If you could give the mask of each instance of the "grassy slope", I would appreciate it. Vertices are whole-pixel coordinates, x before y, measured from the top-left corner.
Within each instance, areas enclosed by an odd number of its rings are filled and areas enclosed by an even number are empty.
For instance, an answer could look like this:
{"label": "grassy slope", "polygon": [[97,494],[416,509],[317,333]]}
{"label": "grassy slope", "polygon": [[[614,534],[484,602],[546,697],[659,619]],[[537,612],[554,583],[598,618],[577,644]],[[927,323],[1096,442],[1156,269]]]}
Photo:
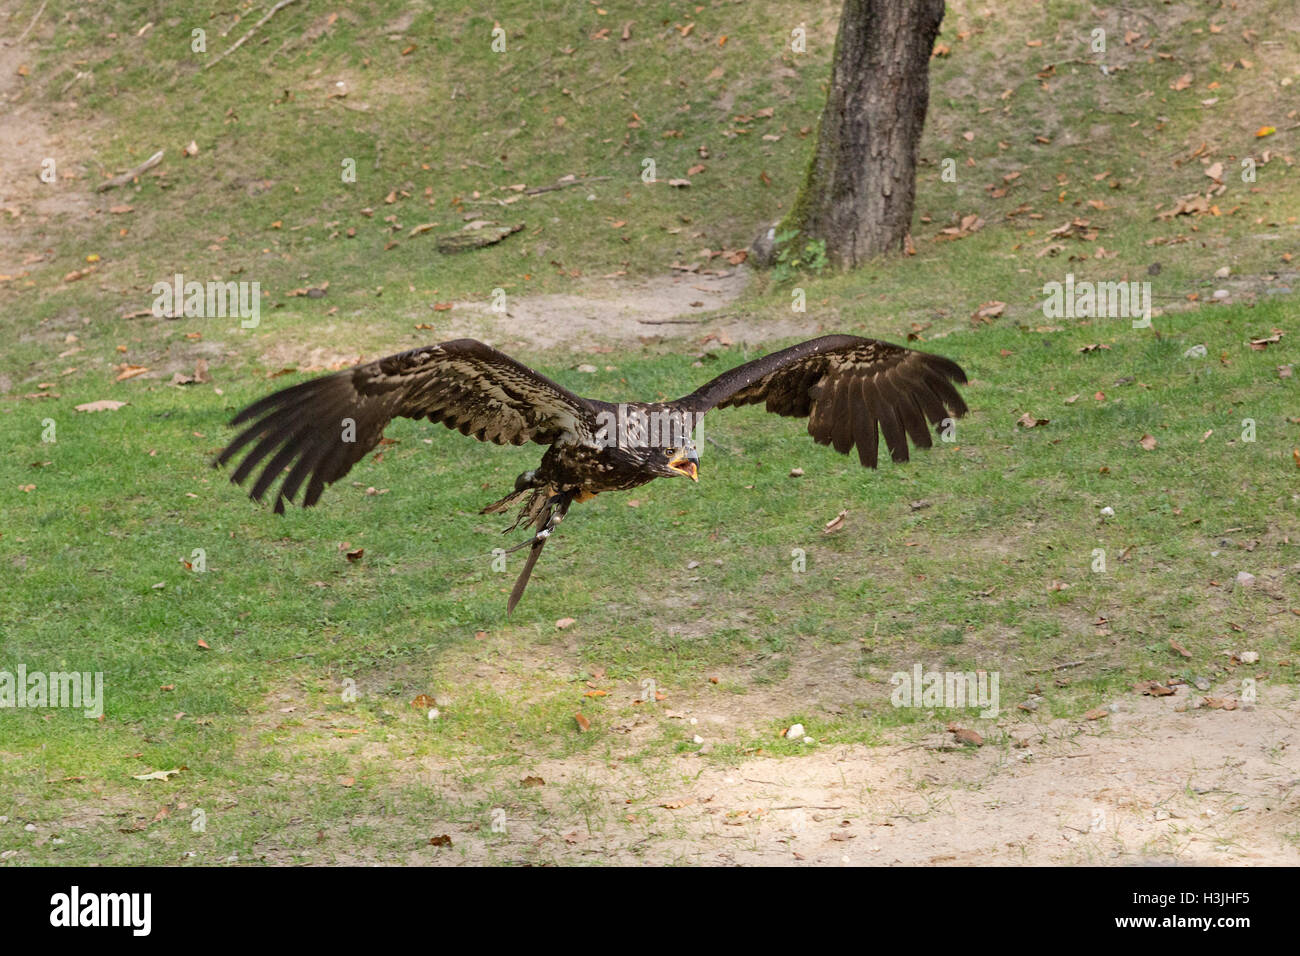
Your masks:
{"label": "grassy slope", "polygon": [[[133,204],[135,213],[56,223],[46,235],[50,259],[0,287],[9,392],[0,408],[5,524],[0,542],[0,667],[104,671],[108,720],[26,711],[2,717],[0,814],[41,824],[34,839],[0,830],[19,862],[254,858],[404,860],[425,837],[454,823],[492,846],[486,811],[504,804],[517,818],[549,812],[518,781],[534,760],[577,753],[643,765],[645,794],[672,784],[672,753],[694,749],[689,728],[660,716],[634,744],[612,730],[647,710],[632,699],[651,677],[675,708],[702,702],[747,713],[713,758],[789,750],[772,732],[796,719],[821,741],[873,741],[893,725],[948,716],[889,708],[887,676],[914,663],[1001,671],[1004,708],[1037,688],[1046,714],[1076,716],[1146,677],[1205,675],[1234,689],[1225,650],[1260,650],[1264,681],[1294,680],[1297,429],[1291,339],[1257,352],[1246,341],[1290,324],[1292,297],[1209,278],[1221,264],[1254,278],[1290,269],[1300,192],[1288,163],[1298,50],[1267,3],[1233,19],[1155,5],[1131,24],[1107,20],[1116,76],[1086,66],[1087,6],[1052,3],[1046,21],[953,6],[945,24],[920,188],[916,256],[847,275],[803,278],[812,322],[899,339],[917,322],[934,350],[957,357],[973,376],[957,442],[873,475],[799,436],[799,425],[747,409],[712,420],[702,483],[662,483],[579,507],[551,546],[515,619],[503,618],[510,579],[490,569],[498,524],[472,514],[536,459],[536,449],[483,449],[443,430],[401,421],[381,461],[363,463],[313,511],[277,518],[251,505],[206,466],[232,411],[275,386],[258,358],[278,340],[312,341],[374,354],[408,342],[433,301],[573,287],[573,272],[655,274],[705,248],[740,248],[797,184],[824,79],[834,11],[782,5],[602,4],[500,4],[510,52],[489,51],[491,21],[465,12],[423,13],[403,24],[399,2],[285,9],[246,48],[208,72],[183,39],[207,21],[210,49],[223,49],[250,21],[168,16],[127,1],[86,6],[43,32],[28,97],[37,104],[89,67],[95,81],[62,118],[94,123],[76,189],[168,145],[164,176],[95,201]],[[1226,286],[1239,292],[1229,304],[1179,307],[1140,332],[1124,321],[1046,320],[1038,309],[1044,280],[1148,276],[1161,303]],[[172,272],[259,280],[270,293],[261,330],[119,317],[150,304],[149,286]],[[691,367],[696,352],[651,343],[601,358],[617,371],[575,376],[568,353],[525,356],[562,381],[603,398],[684,393],[713,371]],[[525,235],[465,257],[439,257],[410,226],[435,220],[450,228],[509,183],[545,184],[567,173],[613,178],[500,209],[529,223]],[[1205,141],[1209,163],[1275,150],[1254,191],[1230,179],[1219,215],[1159,222],[1154,209],[1207,184],[1201,161],[1179,162]],[[149,377],[113,384],[116,363],[183,367],[202,353],[211,359],[215,384],[181,390]],[[759,280],[744,306],[758,323],[788,310],[791,290]],[[1040,259],[1046,232],[1079,215],[1102,231]],[[710,150],[689,191],[639,183],[641,158],[656,157],[661,177],[681,175]],[[610,827],[594,784],[569,793],[572,818]],[[938,229],[971,212],[988,225],[958,242],[932,242]],[[73,414],[73,405],[109,396],[131,402],[116,413]],[[1008,308],[991,326],[971,327],[969,312],[995,298]],[[816,41],[801,59],[781,47],[800,20]],[[438,695],[444,716],[432,723],[407,703],[419,693]],[[129,774],[187,766],[166,784],[133,782]],[[1064,682],[1029,672],[1086,657]],[[92,278],[61,282],[90,253],[102,258]],[[1156,36],[1150,51],[1122,45],[1124,27]],[[290,289],[329,280],[326,299],[290,298]],[[206,834],[184,826],[195,804],[211,813]],[[349,108],[324,97],[338,77],[349,83]],[[343,156],[358,159],[359,183],[338,181]],[[825,537],[820,525],[844,508],[847,528]],[[1229,587],[1238,569],[1259,575],[1256,589]],[[940,181],[943,157],[958,158],[958,183]],[[206,551],[207,573],[182,568],[197,547]],[[1026,411],[1051,423],[1029,431],[1013,424]],[[572,732],[576,709],[593,718],[594,733]],[[807,573],[791,573],[791,549],[807,550]],[[1107,549],[1108,572],[1091,573],[1094,547]],[[40,441],[43,418],[57,421],[58,443]],[[1247,48],[1247,27],[1281,45]],[[361,562],[345,562],[340,543],[366,548]],[[1169,653],[1170,637],[1194,652],[1186,664]],[[339,698],[347,677],[362,691],[356,704]],[[405,227],[388,251],[387,214]],[[201,152],[182,162],[176,148],[194,138]],[[1240,440],[1244,418],[1257,422],[1257,442]],[[85,351],[59,360],[72,331]],[[1168,89],[1186,71],[1197,77],[1190,91]],[[772,119],[733,120],[772,105]],[[1005,198],[988,192],[1018,171]],[[59,398],[29,399],[47,381]]]}

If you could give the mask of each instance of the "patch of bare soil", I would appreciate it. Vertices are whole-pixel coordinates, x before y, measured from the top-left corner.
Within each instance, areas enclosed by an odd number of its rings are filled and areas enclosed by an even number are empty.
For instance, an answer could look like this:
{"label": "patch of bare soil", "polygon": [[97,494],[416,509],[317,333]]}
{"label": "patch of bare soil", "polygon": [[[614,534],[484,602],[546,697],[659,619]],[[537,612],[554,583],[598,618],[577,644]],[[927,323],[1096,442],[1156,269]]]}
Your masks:
{"label": "patch of bare soil", "polygon": [[602,280],[574,293],[509,298],[505,315],[493,311],[488,303],[457,304],[440,327],[441,336],[470,335],[485,337],[501,348],[522,347],[534,349],[568,348],[577,353],[589,352],[593,344],[623,345],[654,339],[701,338],[712,333],[741,345],[813,333],[820,327],[808,315],[793,315],[790,320],[754,323],[748,315],[724,311],[738,298],[748,281],[748,271],[741,267],[712,274],[681,272],[642,280]]}
{"label": "patch of bare soil", "polygon": [[[27,78],[20,73],[31,61],[30,49],[13,41],[0,42],[0,219],[7,227],[0,230],[0,274],[17,274],[39,262],[40,244],[50,232],[50,225],[56,218],[86,215],[94,204],[85,184],[84,169],[76,158],[77,150],[68,138],[49,127],[49,114],[33,108],[25,102]],[[44,163],[53,160],[54,181],[46,183],[40,178]],[[9,25],[18,36],[27,23],[15,27],[16,18],[10,15]]]}
{"label": "patch of bare soil", "polygon": [[[799,758],[755,757],[730,767],[711,766],[690,754],[671,759],[669,766],[637,767],[582,758],[540,762],[526,771],[546,780],[538,791],[548,812],[506,819],[509,840],[520,856],[562,862],[641,862],[710,865],[977,865],[1109,864],[1296,865],[1300,858],[1300,704],[1279,695],[1254,709],[1174,711],[1173,699],[1141,700],[1101,721],[1012,722],[1007,740],[967,750],[945,736],[907,745],[826,747]],[[471,837],[456,858],[430,853],[424,862],[479,862],[512,857],[511,848],[497,844],[491,857]],[[589,788],[599,793],[606,811],[581,817],[564,805],[574,791]]]}
{"label": "patch of bare soil", "polygon": [[[792,314],[788,319],[755,321],[747,312],[729,310],[748,282],[748,272],[741,267],[717,274],[679,272],[640,280],[620,279],[598,280],[574,292],[508,298],[506,313],[495,312],[487,302],[457,302],[451,310],[437,313],[436,329],[428,332],[428,343],[464,337],[476,338],[511,353],[562,348],[586,356],[596,347],[623,347],[658,341],[692,339],[698,342],[713,334],[722,344],[755,345],[772,340],[814,336],[835,330],[807,314]],[[315,344],[339,331],[332,325],[305,332],[301,342],[279,337],[259,358],[268,367],[291,367],[301,371],[336,370],[399,350],[397,342],[384,343],[380,334],[364,334],[365,355],[354,349],[326,348]]]}

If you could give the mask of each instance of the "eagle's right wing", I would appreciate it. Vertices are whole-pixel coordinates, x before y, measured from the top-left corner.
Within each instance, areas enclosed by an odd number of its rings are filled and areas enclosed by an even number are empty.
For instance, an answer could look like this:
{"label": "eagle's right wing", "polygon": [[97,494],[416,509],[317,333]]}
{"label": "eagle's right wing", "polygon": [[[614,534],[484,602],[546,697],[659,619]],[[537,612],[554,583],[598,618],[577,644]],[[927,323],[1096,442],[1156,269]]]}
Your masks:
{"label": "eagle's right wing", "polygon": [[966,383],[966,374],[956,363],[944,357],[869,338],[846,335],[831,335],[809,340],[729,370],[673,404],[675,408],[700,415],[713,408],[763,403],[767,411],[789,417],[809,417],[808,430],[813,439],[845,455],[856,446],[862,466],[877,467],[879,438],[882,433],[893,461],[902,462],[909,460],[908,437],[919,447],[932,447],[926,420],[934,426],[963,415],[969,410],[953,383]]}
{"label": "eagle's right wing", "polygon": [[589,402],[528,367],[477,340],[460,339],[397,354],[280,390],[243,409],[230,424],[248,424],[217,457],[215,464],[226,464],[247,446],[253,446],[232,473],[232,482],[241,483],[262,466],[249,496],[259,501],[284,470],[290,470],[276,493],[275,511],[280,514],[307,481],[302,506],[314,506],[326,485],[336,481],[380,441],[385,426],[395,417],[428,418],[483,441],[519,445],[531,440],[540,444],[591,440],[595,410]]}

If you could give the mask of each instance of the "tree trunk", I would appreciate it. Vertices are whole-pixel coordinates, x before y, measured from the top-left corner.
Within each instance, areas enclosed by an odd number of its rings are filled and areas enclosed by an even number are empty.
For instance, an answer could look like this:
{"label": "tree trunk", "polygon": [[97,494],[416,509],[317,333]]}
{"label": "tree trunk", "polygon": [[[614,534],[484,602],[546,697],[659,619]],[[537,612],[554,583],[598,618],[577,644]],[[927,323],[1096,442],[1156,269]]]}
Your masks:
{"label": "tree trunk", "polygon": [[817,144],[798,198],[777,232],[798,231],[793,241],[801,252],[809,241],[824,240],[828,261],[839,267],[853,267],[875,255],[904,248],[909,233],[915,194],[915,165],[928,102],[928,65],[945,9],[944,0],[845,0],[837,37],[828,99],[820,120]]}

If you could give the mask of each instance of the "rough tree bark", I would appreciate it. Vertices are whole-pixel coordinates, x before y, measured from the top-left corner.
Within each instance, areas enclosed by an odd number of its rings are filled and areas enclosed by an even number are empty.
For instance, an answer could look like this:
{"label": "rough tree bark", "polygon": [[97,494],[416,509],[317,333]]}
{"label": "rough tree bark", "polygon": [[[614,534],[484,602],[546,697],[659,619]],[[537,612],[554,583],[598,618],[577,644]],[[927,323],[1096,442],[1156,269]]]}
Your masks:
{"label": "rough tree bark", "polygon": [[914,206],[916,158],[928,103],[929,61],[945,10],[944,0],[845,0],[837,37],[827,103],[821,116],[816,147],[798,198],[776,232],[797,231],[800,250],[810,240],[825,240],[828,261],[839,267],[853,267],[871,257],[905,247]]}

